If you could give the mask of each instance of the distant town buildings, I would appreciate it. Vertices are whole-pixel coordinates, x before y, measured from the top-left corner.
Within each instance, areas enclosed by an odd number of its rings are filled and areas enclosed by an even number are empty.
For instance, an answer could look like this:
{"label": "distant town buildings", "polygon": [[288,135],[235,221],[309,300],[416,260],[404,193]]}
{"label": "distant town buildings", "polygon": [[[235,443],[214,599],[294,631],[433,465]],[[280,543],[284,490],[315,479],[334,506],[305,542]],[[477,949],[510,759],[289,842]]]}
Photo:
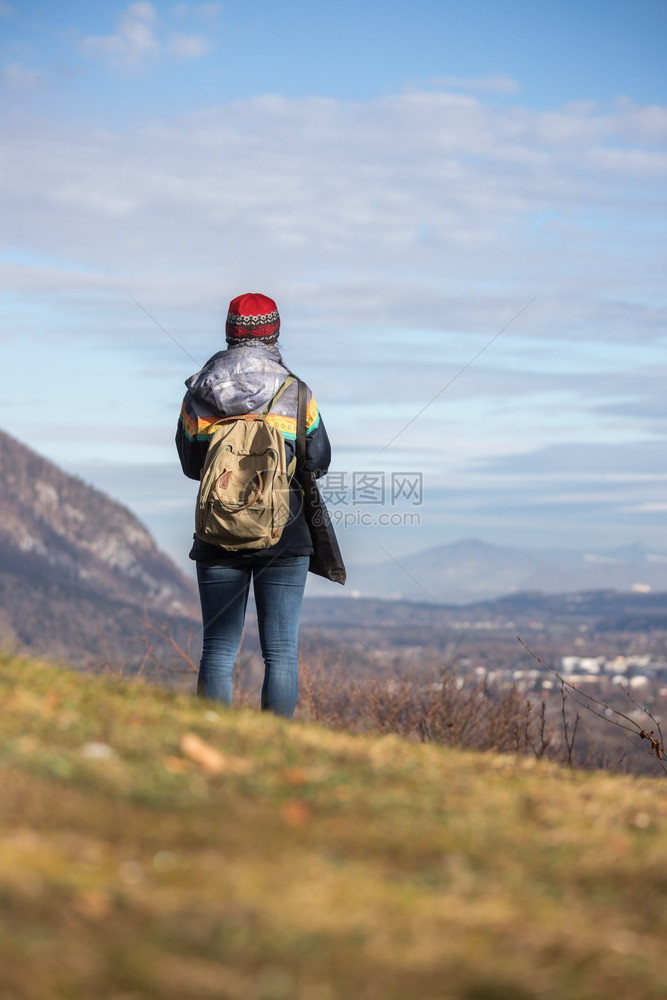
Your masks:
{"label": "distant town buildings", "polygon": [[[616,685],[639,690],[651,685],[662,699],[667,697],[667,659],[646,653],[628,655],[598,656],[588,656],[566,655],[561,657],[559,667],[554,667],[555,673],[551,674],[544,669],[519,666],[506,671],[490,670],[479,664],[473,669],[478,677],[485,677],[491,681],[501,681],[503,674],[524,690],[549,691],[559,687],[557,674],[569,685],[591,691],[594,687]],[[656,690],[653,682],[659,682]]]}
{"label": "distant town buildings", "polygon": [[667,671],[667,661],[654,659],[648,652],[640,654],[588,657],[572,655],[563,656],[560,662],[562,675],[572,682],[574,677],[587,679],[593,676],[608,676],[613,682],[633,687],[638,687]]}

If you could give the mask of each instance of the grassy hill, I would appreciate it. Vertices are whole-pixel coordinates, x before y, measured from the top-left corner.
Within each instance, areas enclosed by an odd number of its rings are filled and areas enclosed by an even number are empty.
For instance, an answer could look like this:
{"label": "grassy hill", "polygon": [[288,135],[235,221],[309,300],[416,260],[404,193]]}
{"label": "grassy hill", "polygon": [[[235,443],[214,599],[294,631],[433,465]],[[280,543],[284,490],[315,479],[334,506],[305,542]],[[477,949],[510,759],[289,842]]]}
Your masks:
{"label": "grassy hill", "polygon": [[88,676],[9,656],[0,661],[0,997],[4,1000],[204,1000],[529,1000],[586,1000],[607,997],[664,1000],[666,976],[667,800],[663,780],[573,772],[520,757],[456,751],[389,738],[355,737],[242,711],[230,712],[167,691]]}

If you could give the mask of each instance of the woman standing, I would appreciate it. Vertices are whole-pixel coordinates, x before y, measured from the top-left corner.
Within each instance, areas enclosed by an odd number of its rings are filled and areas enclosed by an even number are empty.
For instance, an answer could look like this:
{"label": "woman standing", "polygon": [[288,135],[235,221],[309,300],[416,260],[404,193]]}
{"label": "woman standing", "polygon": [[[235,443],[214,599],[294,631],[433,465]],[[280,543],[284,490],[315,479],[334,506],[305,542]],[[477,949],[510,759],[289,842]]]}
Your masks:
{"label": "woman standing", "polygon": [[[260,642],[265,668],[261,697],[261,708],[291,719],[295,708],[298,690],[298,632],[301,607],[312,548],[309,529],[304,516],[301,489],[294,477],[290,486],[290,516],[278,542],[269,548],[250,552],[231,551],[195,538],[189,557],[196,561],[204,631],[203,647],[197,690],[202,696],[232,704],[233,670],[242,637],[251,580],[257,609]],[[199,372],[188,379],[175,439],[184,475],[199,481],[211,435],[221,418],[260,413],[276,394],[290,374],[283,361],[278,344],[280,320],[275,301],[259,293],[247,293],[231,300],[226,323],[227,348],[214,355]],[[311,390],[307,392],[305,468],[322,477],[330,464],[330,443]],[[287,386],[266,417],[284,436],[287,466],[296,453],[298,386],[295,380]]]}

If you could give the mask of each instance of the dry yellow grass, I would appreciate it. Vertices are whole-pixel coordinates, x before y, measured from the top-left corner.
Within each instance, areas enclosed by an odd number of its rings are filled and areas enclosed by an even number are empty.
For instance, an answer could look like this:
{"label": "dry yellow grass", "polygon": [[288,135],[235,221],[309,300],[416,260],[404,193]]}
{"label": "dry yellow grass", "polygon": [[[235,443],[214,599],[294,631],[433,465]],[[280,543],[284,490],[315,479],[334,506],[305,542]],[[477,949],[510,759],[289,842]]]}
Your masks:
{"label": "dry yellow grass", "polygon": [[352,736],[243,711],[229,712],[173,693],[86,677],[46,665],[7,658],[0,664],[0,783],[0,997],[4,1000],[204,1000],[501,1000],[664,999],[667,970],[664,942],[667,931],[667,802],[662,781],[571,771],[517,756],[464,752],[387,737]]}

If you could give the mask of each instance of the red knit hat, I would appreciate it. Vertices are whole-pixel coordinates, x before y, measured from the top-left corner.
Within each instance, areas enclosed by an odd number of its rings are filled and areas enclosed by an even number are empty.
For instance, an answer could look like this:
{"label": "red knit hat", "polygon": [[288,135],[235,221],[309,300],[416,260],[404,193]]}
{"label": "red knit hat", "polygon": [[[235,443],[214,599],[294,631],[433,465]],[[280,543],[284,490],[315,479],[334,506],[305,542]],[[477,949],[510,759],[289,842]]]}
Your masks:
{"label": "red knit hat", "polygon": [[241,341],[256,341],[269,344],[274,344],[278,340],[280,325],[280,319],[276,304],[274,300],[260,293],[246,293],[237,297],[230,302],[226,323],[226,339],[229,344]]}

